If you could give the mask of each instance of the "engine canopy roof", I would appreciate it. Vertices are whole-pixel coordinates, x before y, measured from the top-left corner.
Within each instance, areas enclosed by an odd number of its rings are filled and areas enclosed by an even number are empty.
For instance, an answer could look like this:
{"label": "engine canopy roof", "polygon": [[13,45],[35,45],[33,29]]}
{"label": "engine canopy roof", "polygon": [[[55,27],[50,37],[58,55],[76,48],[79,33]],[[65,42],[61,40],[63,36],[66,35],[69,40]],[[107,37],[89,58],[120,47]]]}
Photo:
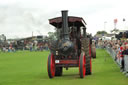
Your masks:
{"label": "engine canopy roof", "polygon": [[[86,23],[83,19],[82,17],[68,16],[68,27],[74,26],[79,27],[86,27]],[[55,27],[58,28],[62,28],[62,17],[57,17],[55,18],[49,19],[49,23]]]}

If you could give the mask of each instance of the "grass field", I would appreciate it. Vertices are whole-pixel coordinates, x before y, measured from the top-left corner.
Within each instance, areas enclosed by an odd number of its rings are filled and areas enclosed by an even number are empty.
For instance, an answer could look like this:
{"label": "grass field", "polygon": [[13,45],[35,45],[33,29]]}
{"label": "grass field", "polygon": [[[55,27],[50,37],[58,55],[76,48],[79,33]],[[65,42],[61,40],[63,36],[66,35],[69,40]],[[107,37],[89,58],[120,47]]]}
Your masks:
{"label": "grass field", "polygon": [[[80,79],[78,73],[78,68],[69,68],[69,70],[68,71],[64,69],[64,71],[63,76],[59,77],[56,77],[52,79],[49,79],[47,72],[47,57],[49,53],[48,51],[38,52],[30,52],[24,51],[26,52],[7,53],[0,53],[0,85],[79,85],[77,84],[82,85],[128,85],[128,78],[127,78],[121,73],[119,68],[114,62],[110,56],[111,55],[107,54],[105,50],[98,49],[97,52],[97,58],[92,60],[92,71],[93,71],[91,76],[85,76],[85,78],[84,79]],[[106,56],[106,60],[105,62],[105,58]]]}

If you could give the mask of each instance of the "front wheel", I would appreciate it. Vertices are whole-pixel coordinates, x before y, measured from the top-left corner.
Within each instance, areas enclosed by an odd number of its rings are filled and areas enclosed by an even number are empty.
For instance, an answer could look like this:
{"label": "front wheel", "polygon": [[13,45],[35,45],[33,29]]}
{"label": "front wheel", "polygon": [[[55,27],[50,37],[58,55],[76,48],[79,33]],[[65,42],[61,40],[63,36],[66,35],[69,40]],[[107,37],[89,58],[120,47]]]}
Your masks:
{"label": "front wheel", "polygon": [[56,67],[55,70],[56,68],[55,72],[55,76],[62,76],[63,68],[61,67]]}
{"label": "front wheel", "polygon": [[84,78],[85,76],[86,71],[86,67],[85,54],[81,54],[80,56],[79,63],[79,68],[80,74],[80,78]]}
{"label": "front wheel", "polygon": [[53,78],[55,75],[55,61],[53,53],[52,55],[51,53],[48,57],[47,67],[48,71],[48,74],[49,78]]}

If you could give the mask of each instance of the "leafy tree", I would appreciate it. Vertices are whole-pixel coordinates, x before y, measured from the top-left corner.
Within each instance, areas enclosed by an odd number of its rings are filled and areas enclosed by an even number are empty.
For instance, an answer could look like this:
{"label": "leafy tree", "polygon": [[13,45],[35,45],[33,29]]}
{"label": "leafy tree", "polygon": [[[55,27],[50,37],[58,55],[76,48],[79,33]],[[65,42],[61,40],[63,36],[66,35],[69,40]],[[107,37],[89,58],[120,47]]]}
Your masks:
{"label": "leafy tree", "polygon": [[57,36],[57,32],[48,32],[48,38],[51,40],[56,40]]}
{"label": "leafy tree", "polygon": [[97,31],[97,34],[107,34],[107,32],[105,31]]}

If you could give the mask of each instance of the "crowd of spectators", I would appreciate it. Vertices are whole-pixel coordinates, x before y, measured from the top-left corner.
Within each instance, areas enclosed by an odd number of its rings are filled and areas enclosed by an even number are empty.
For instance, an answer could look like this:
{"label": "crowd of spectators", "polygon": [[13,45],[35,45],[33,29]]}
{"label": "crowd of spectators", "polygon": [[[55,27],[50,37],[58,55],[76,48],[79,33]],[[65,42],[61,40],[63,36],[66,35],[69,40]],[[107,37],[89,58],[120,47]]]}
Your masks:
{"label": "crowd of spectators", "polygon": [[48,43],[39,42],[41,43],[37,42],[34,42],[30,41],[29,42],[25,43],[27,42],[22,42],[20,43],[16,42],[6,43],[8,42],[2,43],[0,45],[0,51],[5,52],[15,52],[19,50],[24,50],[35,51],[39,51],[48,50]]}
{"label": "crowd of spectators", "polygon": [[115,60],[116,62],[119,58],[121,61],[121,70],[124,71],[124,55],[128,55],[128,40],[103,40],[105,41],[101,40],[99,40],[96,42],[97,46],[101,46],[101,48],[105,48],[109,47],[110,48],[116,53]]}
{"label": "crowd of spectators", "polygon": [[39,51],[48,50],[48,43],[40,43],[34,42],[30,42],[26,44],[24,48],[25,49],[27,50],[28,49],[31,51]]}

